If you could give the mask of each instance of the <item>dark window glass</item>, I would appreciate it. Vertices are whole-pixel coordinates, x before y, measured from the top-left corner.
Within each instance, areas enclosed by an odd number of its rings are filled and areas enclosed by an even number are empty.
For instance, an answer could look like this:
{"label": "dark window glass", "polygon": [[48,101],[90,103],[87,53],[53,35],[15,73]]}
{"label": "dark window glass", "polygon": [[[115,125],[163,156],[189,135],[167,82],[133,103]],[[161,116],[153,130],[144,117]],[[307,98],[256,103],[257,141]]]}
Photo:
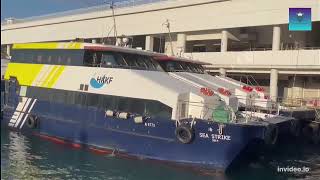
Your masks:
{"label": "dark window glass", "polygon": [[187,71],[180,65],[182,64],[180,64],[175,61],[164,61],[160,62],[161,66],[166,70],[164,71],[170,72],[174,72]]}
{"label": "dark window glass", "polygon": [[49,101],[49,98],[48,89],[44,88],[41,88],[29,86],[27,90],[27,96],[30,97],[37,99],[39,99],[45,101]]}
{"label": "dark window glass", "polygon": [[138,66],[136,62],[136,56],[132,54],[129,54],[123,53],[120,55],[122,55],[130,68],[138,68]]}
{"label": "dark window glass", "polygon": [[165,71],[170,72],[178,72],[180,71],[185,72],[200,73],[204,73],[204,68],[200,65],[188,62],[180,61],[164,61],[160,62],[160,64]]}
{"label": "dark window glass", "polygon": [[96,94],[87,93],[87,104],[88,106],[97,107],[99,103],[99,96],[100,95]]}
{"label": "dark window glass", "polygon": [[99,107],[103,109],[116,110],[117,110],[118,104],[118,98],[114,96],[112,96],[100,95],[99,100]]}
{"label": "dark window glass", "polygon": [[86,105],[86,94],[81,92],[75,92],[75,104],[80,105]]}
{"label": "dark window glass", "polygon": [[170,118],[171,118],[172,108],[169,107],[157,101],[148,101],[146,105],[146,115],[159,117]]}
{"label": "dark window glass", "polygon": [[76,96],[75,98],[76,92],[72,91],[67,91],[67,94],[65,99],[65,103],[70,104],[75,104],[75,100]]}
{"label": "dark window glass", "polygon": [[47,49],[49,50],[43,49],[39,50],[25,49],[14,49],[12,52],[12,62],[25,63],[46,64],[68,65],[80,66],[83,65],[83,55],[84,51],[82,50],[76,50],[54,49]]}
{"label": "dark window glass", "polygon": [[48,101],[57,103],[74,104],[82,106],[86,106],[93,107],[105,110],[106,109],[132,113],[134,114],[145,115],[153,117],[158,117],[171,118],[172,108],[161,103],[157,101],[140,99],[123,97],[112,96],[96,94],[80,92],[72,91],[68,91],[56,89],[53,89],[34,87],[29,86],[27,90],[27,97],[34,98],[43,101]]}
{"label": "dark window glass", "polygon": [[116,60],[115,56],[113,54],[104,52],[101,57],[101,62],[102,66],[110,66],[112,67],[117,66],[119,65]]}
{"label": "dark window glass", "polygon": [[131,112],[131,104],[132,100],[130,98],[126,98],[120,97],[118,103],[118,108],[116,108],[120,111],[129,112]]}
{"label": "dark window glass", "polygon": [[61,103],[65,103],[65,101],[67,97],[67,92],[62,90],[55,89],[51,89],[49,90],[50,94],[49,92],[51,98],[50,101],[52,102]]}
{"label": "dark window glass", "polygon": [[102,56],[101,52],[93,51],[86,51],[84,57],[84,65],[87,66],[95,67],[100,66],[101,60],[101,54]]}
{"label": "dark window glass", "polygon": [[136,113],[141,115],[145,115],[146,113],[146,100],[136,99],[135,98],[132,102],[131,107],[131,112]]}

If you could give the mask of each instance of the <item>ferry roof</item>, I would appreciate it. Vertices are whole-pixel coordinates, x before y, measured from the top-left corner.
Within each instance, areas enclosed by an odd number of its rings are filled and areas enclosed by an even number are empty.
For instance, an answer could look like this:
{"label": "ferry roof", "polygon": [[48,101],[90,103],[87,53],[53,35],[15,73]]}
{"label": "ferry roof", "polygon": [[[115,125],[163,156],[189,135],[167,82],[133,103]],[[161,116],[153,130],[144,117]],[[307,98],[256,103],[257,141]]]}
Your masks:
{"label": "ferry roof", "polygon": [[76,42],[49,42],[47,43],[32,43],[14,44],[12,48],[15,49],[67,49],[71,50],[80,49],[84,49],[102,51],[111,51],[118,52],[131,53],[150,56],[156,57],[154,56],[163,56],[162,54],[158,53],[130,48],[123,47],[117,46],[107,45],[90,43]]}
{"label": "ferry roof", "polygon": [[80,49],[84,49],[102,51],[110,51],[128,53],[138,54],[142,55],[151,56],[155,58],[155,60],[162,61],[169,61],[173,60],[178,61],[188,62],[201,65],[212,65],[209,63],[207,63],[195,60],[191,60],[186,58],[170,56],[168,56],[164,54],[148,51],[124,47],[110,45],[96,44],[92,43],[74,42],[49,42],[45,43],[30,43],[14,44],[12,48],[15,49],[67,49],[71,50]]}
{"label": "ferry roof", "polygon": [[204,65],[211,65],[211,63],[202,62],[197,60],[193,60],[181,57],[176,57],[172,56],[162,55],[163,56],[159,56],[153,57],[156,59],[154,60],[161,61],[178,61],[187,62],[195,64]]}

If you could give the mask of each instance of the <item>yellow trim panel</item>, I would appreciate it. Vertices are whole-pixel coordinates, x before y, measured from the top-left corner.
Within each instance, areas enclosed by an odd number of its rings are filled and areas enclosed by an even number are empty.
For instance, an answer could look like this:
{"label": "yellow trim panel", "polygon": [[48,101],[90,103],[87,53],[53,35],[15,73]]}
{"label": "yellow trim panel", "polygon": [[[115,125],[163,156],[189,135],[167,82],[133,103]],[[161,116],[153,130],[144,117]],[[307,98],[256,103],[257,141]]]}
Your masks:
{"label": "yellow trim panel", "polygon": [[[54,65],[50,65],[36,64],[14,63],[9,63],[6,71],[5,78],[5,79],[9,81],[10,77],[16,77],[19,82],[20,85],[31,86],[37,86],[41,87],[52,88],[60,77],[65,69],[65,66]],[[50,69],[48,73],[40,73],[42,69],[42,71],[47,71],[49,67],[49,69]]]}
{"label": "yellow trim panel", "polygon": [[28,43],[18,44],[14,44],[12,48],[15,49],[83,49],[83,43],[75,42],[62,43],[56,42],[51,42],[49,43]]}
{"label": "yellow trim panel", "polygon": [[33,82],[34,81],[44,65],[42,64],[29,64],[13,63],[9,63],[5,74],[5,79],[8,80],[10,79],[10,76],[15,77],[16,77],[19,82],[20,86],[21,85],[31,86]]}

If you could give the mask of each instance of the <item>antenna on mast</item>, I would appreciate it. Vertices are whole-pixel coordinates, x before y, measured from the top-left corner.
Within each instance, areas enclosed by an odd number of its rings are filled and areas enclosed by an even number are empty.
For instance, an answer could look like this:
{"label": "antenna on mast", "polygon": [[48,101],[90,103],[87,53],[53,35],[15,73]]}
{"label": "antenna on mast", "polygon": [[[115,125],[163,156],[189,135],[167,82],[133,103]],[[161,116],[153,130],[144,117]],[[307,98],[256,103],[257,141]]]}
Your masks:
{"label": "antenna on mast", "polygon": [[170,41],[171,55],[174,56],[174,54],[172,42],[171,32],[170,27],[170,23],[168,19],[167,18],[165,23],[162,24],[165,25],[168,30],[169,40]]}
{"label": "antenna on mast", "polygon": [[110,6],[111,11],[112,9],[113,24],[114,35],[116,43],[117,46],[117,38],[118,40],[117,33],[116,22],[114,9],[115,5],[114,6],[114,1],[111,1]]}
{"label": "antenna on mast", "polygon": [[[116,44],[117,45],[118,34],[117,30],[117,26],[116,19],[114,11],[115,5],[113,1],[111,1],[109,2],[110,6],[108,7],[110,7],[112,14],[113,23],[113,27],[111,28],[109,32],[110,33],[111,30],[113,30],[113,34],[115,38]],[[109,35],[108,33],[108,37]]]}

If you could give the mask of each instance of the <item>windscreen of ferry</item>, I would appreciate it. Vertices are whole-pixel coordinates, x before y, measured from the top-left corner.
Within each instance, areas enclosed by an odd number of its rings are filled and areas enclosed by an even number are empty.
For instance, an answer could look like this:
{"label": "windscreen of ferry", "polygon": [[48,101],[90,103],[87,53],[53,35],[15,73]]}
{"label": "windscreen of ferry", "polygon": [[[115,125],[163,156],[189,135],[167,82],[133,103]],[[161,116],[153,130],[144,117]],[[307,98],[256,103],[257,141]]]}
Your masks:
{"label": "windscreen of ferry", "polygon": [[173,61],[169,60],[171,61],[159,61],[162,68],[167,72],[183,72],[198,73],[203,74],[205,73],[204,69],[201,65],[193,63],[180,61]]}
{"label": "windscreen of ferry", "polygon": [[83,65],[83,60],[82,62],[84,51],[85,50],[79,50],[67,49],[69,50],[61,49],[14,49],[12,52],[12,59],[11,57],[12,62],[21,63],[43,64],[49,64],[66,65],[70,65],[79,66]]}
{"label": "windscreen of ferry", "polygon": [[130,53],[117,52],[95,51],[89,51],[89,50],[85,52],[84,59],[84,64],[88,66],[99,66],[103,67],[122,68],[137,69],[144,70],[159,71],[163,71],[163,70],[157,61],[156,61],[150,56],[143,55]]}
{"label": "windscreen of ferry", "polygon": [[154,60],[151,56],[129,53],[106,51],[86,50],[46,49],[18,49],[12,51],[12,62],[21,63],[44,64],[68,65],[73,66],[82,66],[99,67],[120,68],[133,69],[144,70],[159,71],[163,71],[163,70],[157,61]]}

